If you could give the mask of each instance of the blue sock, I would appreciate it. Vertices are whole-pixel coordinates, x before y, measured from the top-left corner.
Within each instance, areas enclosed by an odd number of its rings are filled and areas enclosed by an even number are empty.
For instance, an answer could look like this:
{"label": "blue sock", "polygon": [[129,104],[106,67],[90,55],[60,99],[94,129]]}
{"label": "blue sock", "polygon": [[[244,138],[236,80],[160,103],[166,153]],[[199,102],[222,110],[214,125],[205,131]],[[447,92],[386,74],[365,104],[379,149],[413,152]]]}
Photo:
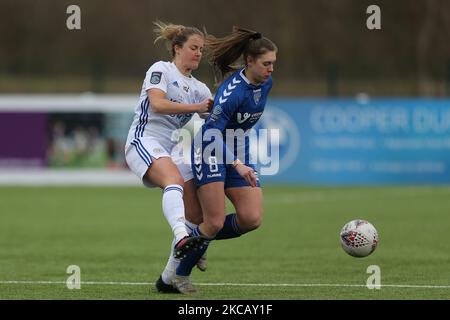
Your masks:
{"label": "blue sock", "polygon": [[[201,249],[195,250],[187,254],[186,258],[182,259],[176,270],[176,274],[179,275],[184,276],[188,276],[190,275],[192,270],[203,255],[206,251],[208,247],[210,241],[206,241]],[[198,236],[202,235],[200,231],[198,226],[193,230],[192,235],[197,236]]]}
{"label": "blue sock", "polygon": [[229,239],[234,238],[241,236],[244,232],[242,232],[239,228],[237,224],[236,217],[237,217],[235,213],[232,213],[227,215],[222,229],[217,233],[214,239],[217,240]]}

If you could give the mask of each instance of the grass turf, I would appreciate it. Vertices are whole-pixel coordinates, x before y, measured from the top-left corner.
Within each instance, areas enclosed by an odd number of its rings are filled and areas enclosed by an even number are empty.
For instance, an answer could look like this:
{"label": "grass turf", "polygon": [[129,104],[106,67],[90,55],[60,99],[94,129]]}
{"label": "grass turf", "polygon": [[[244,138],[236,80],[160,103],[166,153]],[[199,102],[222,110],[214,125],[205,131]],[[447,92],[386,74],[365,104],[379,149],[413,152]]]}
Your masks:
{"label": "grass turf", "polygon": [[[450,286],[450,187],[313,188],[264,186],[265,213],[264,222],[259,229],[236,239],[213,242],[208,251],[209,266],[206,272],[194,271],[192,277],[201,292],[192,296],[158,294],[152,284],[158,277],[165,265],[171,241],[171,231],[161,212],[161,191],[142,188],[102,187],[0,187],[0,299],[280,299],[450,299],[450,288],[383,287],[379,290],[370,290],[364,286],[369,276],[365,271],[369,265],[378,265],[381,269],[381,285],[415,285]],[[338,236],[341,227],[348,221],[357,218],[367,219],[374,224],[380,235],[379,247],[371,256],[359,259],[348,256],[340,247]],[[69,265],[78,265],[81,269],[81,290],[69,290],[64,283],[69,276],[65,271]],[[357,285],[362,286],[305,286],[310,284]],[[7,281],[29,281],[32,283],[11,283]],[[88,281],[105,283],[89,284]],[[43,284],[36,281],[52,281]]]}

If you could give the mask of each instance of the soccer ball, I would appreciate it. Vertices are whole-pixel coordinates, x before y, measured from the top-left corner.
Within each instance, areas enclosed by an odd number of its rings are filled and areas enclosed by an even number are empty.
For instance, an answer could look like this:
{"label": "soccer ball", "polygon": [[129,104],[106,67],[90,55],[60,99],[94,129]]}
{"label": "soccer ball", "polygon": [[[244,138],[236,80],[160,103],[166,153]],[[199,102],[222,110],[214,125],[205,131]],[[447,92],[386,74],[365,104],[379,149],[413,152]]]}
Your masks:
{"label": "soccer ball", "polygon": [[379,240],[377,231],[373,225],[367,221],[363,220],[353,220],[345,224],[340,233],[340,240],[343,250],[353,257],[365,257],[371,254],[376,248]]}

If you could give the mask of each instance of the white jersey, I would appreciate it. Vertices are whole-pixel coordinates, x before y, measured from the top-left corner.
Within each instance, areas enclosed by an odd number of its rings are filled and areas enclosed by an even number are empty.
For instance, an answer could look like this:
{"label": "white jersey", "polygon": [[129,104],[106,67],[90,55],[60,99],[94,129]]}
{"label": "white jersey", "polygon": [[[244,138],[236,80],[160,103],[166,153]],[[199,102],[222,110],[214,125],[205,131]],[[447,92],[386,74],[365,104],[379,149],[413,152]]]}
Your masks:
{"label": "white jersey", "polygon": [[192,104],[211,98],[211,92],[207,86],[193,77],[188,77],[182,74],[173,62],[169,62],[159,61],[152,65],[147,72],[143,84],[139,101],[135,109],[135,114],[134,119],[129,131],[126,147],[129,147],[134,140],[144,137],[151,137],[157,139],[160,144],[170,153],[177,142],[171,139],[173,133],[185,125],[191,118],[193,114],[175,114],[171,115],[155,113],[151,110],[147,90],[154,88],[160,89],[166,93],[166,99],[177,103]]}

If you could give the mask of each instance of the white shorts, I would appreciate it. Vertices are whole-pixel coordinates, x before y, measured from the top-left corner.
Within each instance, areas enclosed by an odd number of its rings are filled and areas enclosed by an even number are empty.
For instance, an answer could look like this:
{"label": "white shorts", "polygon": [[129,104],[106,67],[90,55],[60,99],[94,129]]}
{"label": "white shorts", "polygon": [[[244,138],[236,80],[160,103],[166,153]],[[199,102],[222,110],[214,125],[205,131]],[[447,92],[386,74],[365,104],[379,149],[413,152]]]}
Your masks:
{"label": "white shorts", "polygon": [[138,139],[134,139],[130,144],[127,144],[125,151],[125,158],[130,170],[138,176],[146,187],[152,188],[156,186],[148,181],[142,179],[152,163],[152,158],[157,159],[164,157],[169,157],[174,162],[185,182],[193,179],[193,175],[191,167],[179,154],[176,150],[166,150],[155,138],[149,137],[143,137]]}

